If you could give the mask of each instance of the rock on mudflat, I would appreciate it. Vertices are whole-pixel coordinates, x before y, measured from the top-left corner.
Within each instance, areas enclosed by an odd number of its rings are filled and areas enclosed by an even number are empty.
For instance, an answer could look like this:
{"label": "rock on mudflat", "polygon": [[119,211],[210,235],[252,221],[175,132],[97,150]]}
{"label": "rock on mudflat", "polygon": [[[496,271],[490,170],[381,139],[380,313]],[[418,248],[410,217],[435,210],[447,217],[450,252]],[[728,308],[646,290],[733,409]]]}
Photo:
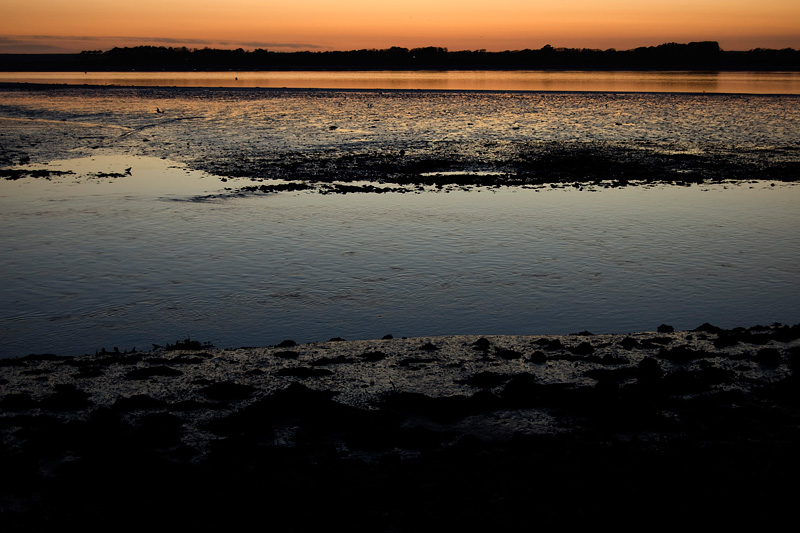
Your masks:
{"label": "rock on mudflat", "polygon": [[486,528],[511,529],[534,518],[540,527],[585,527],[605,523],[646,523],[654,518],[675,527],[686,523],[770,527],[792,516],[793,494],[784,488],[800,475],[798,427],[800,423],[800,342],[794,326],[725,330],[707,326],[695,331],[582,336],[458,337],[340,341],[269,347],[88,356],[77,359],[35,356],[0,361],[0,464],[5,482],[0,487],[0,524],[6,530],[102,529],[125,515],[127,525],[146,527],[154,521],[186,527],[243,527],[268,515],[269,528],[280,531],[341,527],[354,531],[413,531]]}

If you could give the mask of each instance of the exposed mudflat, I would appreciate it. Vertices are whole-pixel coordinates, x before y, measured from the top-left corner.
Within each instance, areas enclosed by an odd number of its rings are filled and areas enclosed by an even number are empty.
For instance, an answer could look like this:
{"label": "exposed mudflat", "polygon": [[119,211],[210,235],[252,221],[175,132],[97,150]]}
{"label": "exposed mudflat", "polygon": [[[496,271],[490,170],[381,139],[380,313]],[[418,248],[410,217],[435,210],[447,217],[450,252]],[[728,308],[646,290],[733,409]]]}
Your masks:
{"label": "exposed mudflat", "polygon": [[72,525],[95,530],[117,520],[132,526],[237,527],[255,520],[274,531],[301,531],[320,527],[370,531],[396,531],[612,524],[622,527],[654,523],[706,525],[769,524],[794,514],[798,460],[800,326],[770,326],[724,330],[705,324],[694,331],[676,332],[664,325],[657,332],[626,335],[597,335],[409,338],[296,344],[290,341],[266,348],[217,349],[189,339],[148,352],[106,352],[74,358],[39,355],[0,360],[0,421],[3,476],[0,519],[6,530],[61,530]]}
{"label": "exposed mudflat", "polygon": [[30,86],[22,84],[1,87],[0,176],[12,179],[25,175],[24,165],[71,157],[114,154],[163,157],[226,179],[228,191],[254,193],[309,187],[324,192],[362,192],[408,191],[424,185],[440,187],[485,185],[602,184],[616,187],[633,182],[682,184],[732,180],[796,181],[800,175],[800,154],[796,137],[796,96],[450,92],[444,91],[350,91],[316,90]]}
{"label": "exposed mudflat", "polygon": [[[564,527],[774,527],[796,517],[800,415],[800,327],[780,325],[724,330],[706,324],[695,330],[612,335],[440,337],[329,342],[220,350],[188,339],[148,352],[107,351],[80,357],[37,355],[0,360],[0,528],[3,532],[166,528],[385,531],[511,530]],[[511,185],[537,187],[619,187],[634,183],[684,184],[735,181],[796,181],[800,175],[797,96],[271,90],[32,86],[0,87],[0,178],[82,180],[88,176],[55,161],[92,157],[158,157],[209,173],[219,196],[308,189],[322,193],[393,192]],[[88,179],[124,181],[138,170],[124,167]]]}

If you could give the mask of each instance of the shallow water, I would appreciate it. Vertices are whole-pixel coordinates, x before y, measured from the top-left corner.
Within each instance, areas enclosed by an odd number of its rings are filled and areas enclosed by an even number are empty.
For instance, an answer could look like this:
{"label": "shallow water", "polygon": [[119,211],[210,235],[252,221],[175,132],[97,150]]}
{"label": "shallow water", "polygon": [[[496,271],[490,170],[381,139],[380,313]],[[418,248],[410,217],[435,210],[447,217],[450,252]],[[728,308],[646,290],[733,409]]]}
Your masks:
{"label": "shallow water", "polygon": [[772,94],[800,94],[800,73],[792,72],[640,71],[304,71],[245,72],[228,71],[224,72],[0,72],[0,82],[12,82],[142,86],[272,88],[434,90],[550,91],[650,92]]}
{"label": "shallow water", "polygon": [[[0,182],[2,300],[7,303],[0,318],[0,351],[5,357],[45,351],[68,355],[118,347],[122,350],[172,342],[188,336],[220,346],[269,345],[291,338],[301,343],[340,336],[346,339],[455,334],[557,334],[589,329],[595,333],[652,330],[663,322],[688,329],[709,321],[722,327],[771,322],[794,323],[800,314],[797,281],[800,277],[800,255],[795,236],[800,224],[800,187],[760,182],[736,185],[561,189],[503,188],[445,192],[327,195],[306,192],[197,200],[227,185],[219,179],[155,158],[97,158],[50,165],[75,170],[77,176]],[[131,167],[130,176],[98,179],[96,172],[123,172]]]}
{"label": "shallow water", "polygon": [[[0,357],[39,352],[71,354],[172,343],[188,336],[220,346],[265,345],[291,338],[298,341],[454,334],[557,334],[590,329],[596,333],[652,330],[662,322],[689,329],[708,321],[722,327],[799,321],[800,197],[796,185],[756,181],[777,167],[790,178],[800,156],[800,96],[699,94],[373,91],[58,87],[45,90],[9,89],[0,90],[0,154],[3,168],[73,172],[65,175],[0,182]],[[413,183],[426,177],[533,175],[551,153],[563,155],[544,174],[572,165],[576,154],[615,154],[616,159],[587,159],[572,172],[578,178],[598,165],[627,169],[623,177],[635,181],[640,170],[670,182],[711,167],[715,181],[735,172],[743,184],[606,188],[587,179],[582,188],[445,188],[445,192],[325,195],[310,193],[238,195],[240,187],[297,178],[325,181],[393,178],[397,168]]]}

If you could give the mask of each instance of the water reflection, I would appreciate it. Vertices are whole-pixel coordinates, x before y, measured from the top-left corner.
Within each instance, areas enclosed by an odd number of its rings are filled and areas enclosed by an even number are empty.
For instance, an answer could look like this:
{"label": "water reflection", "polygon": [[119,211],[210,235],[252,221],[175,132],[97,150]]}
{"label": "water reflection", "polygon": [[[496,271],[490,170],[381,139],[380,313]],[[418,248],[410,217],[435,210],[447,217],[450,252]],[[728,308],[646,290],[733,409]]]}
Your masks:
{"label": "water reflection", "polygon": [[159,160],[131,158],[118,161],[122,168],[132,167],[130,176],[97,184],[85,177],[70,185],[68,178],[28,195],[30,181],[2,182],[0,189],[0,296],[6,304],[0,316],[0,356],[48,351],[65,354],[91,352],[102,347],[145,347],[190,336],[222,346],[275,344],[286,338],[307,342],[339,336],[351,339],[396,335],[568,333],[588,329],[597,333],[648,330],[663,322],[687,329],[708,321],[724,327],[777,321],[793,323],[800,312],[796,281],[800,275],[796,230],[800,225],[800,187],[756,182],[742,185],[575,190],[553,189],[507,189],[449,193],[324,195],[300,193],[199,202],[173,201],[193,197],[154,193],[147,184],[161,177],[188,178],[204,191],[224,184]]}
{"label": "water reflection", "polygon": [[40,179],[28,177],[16,180],[0,180],[0,197],[26,199],[32,201],[48,198],[52,200],[58,198],[63,199],[73,196],[123,196],[134,195],[141,198],[184,198],[218,192],[224,184],[218,177],[199,172],[188,171],[185,165],[153,157],[143,157],[111,155],[97,155],[90,157],[54,160],[44,164],[34,164],[18,165],[13,168],[25,171],[42,171],[53,174]]}
{"label": "water reflection", "polygon": [[290,88],[424,90],[558,91],[641,92],[775,94],[800,94],[800,72],[658,72],[606,71],[598,72],[576,71],[423,71],[235,72],[224,72],[120,72],[56,73],[50,72],[0,73],[0,82],[21,82],[110,85],[193,87]]}

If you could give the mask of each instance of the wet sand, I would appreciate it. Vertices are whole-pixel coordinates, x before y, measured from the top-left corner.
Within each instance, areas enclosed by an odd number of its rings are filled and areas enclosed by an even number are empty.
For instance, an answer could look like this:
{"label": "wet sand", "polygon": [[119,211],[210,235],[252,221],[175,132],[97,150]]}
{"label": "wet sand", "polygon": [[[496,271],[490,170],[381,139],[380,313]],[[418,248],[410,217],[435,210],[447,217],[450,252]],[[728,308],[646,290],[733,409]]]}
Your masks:
{"label": "wet sand", "polygon": [[264,348],[217,349],[188,338],[147,352],[106,351],[81,357],[38,355],[0,360],[0,428],[2,432],[0,518],[4,531],[94,530],[121,523],[131,527],[242,527],[253,523],[275,531],[310,531],[321,527],[365,531],[423,531],[486,528],[513,530],[537,527],[613,525],[617,527],[771,525],[794,515],[798,461],[800,325],[721,329],[705,324],[693,331],[677,332],[664,325],[656,332],[622,335],[447,337],[348,341],[340,339],[300,345],[290,341]]}

